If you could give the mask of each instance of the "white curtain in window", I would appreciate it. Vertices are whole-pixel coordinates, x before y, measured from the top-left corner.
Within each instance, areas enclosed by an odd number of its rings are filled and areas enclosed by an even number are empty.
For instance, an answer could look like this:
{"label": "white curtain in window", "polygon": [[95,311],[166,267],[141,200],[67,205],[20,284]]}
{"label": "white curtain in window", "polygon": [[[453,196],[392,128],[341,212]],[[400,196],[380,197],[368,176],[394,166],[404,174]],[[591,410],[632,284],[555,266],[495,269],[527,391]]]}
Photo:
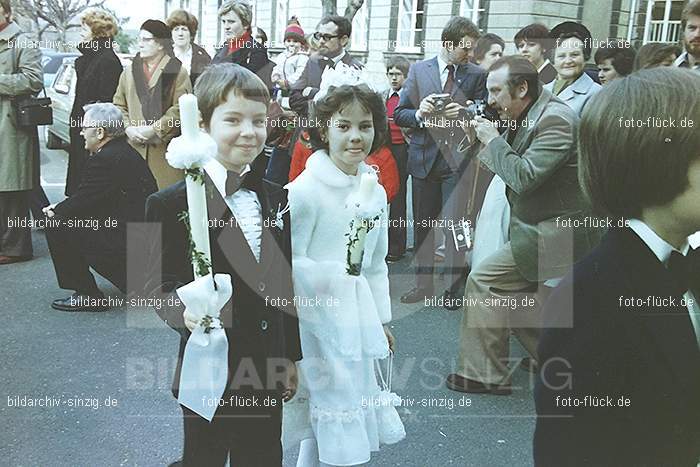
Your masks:
{"label": "white curtain in window", "polygon": [[367,0],[365,0],[361,8],[356,13],[353,19],[351,39],[351,49],[356,50],[362,50],[364,51],[368,50],[368,44],[367,35],[369,23],[369,18]]}

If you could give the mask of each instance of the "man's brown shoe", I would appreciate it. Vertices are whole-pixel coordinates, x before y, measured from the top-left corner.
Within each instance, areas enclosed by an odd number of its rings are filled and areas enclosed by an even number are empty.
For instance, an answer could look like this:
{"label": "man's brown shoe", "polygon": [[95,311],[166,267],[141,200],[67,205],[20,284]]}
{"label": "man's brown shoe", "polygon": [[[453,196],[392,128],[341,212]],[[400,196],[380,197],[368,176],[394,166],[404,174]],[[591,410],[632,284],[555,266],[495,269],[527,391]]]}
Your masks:
{"label": "man's brown shoe", "polygon": [[495,395],[508,395],[512,394],[512,390],[510,386],[493,385],[489,385],[473,380],[464,377],[454,373],[449,375],[446,380],[446,385],[448,389],[459,392],[470,393],[487,393]]}
{"label": "man's brown shoe", "polygon": [[0,265],[3,265],[16,263],[28,261],[32,259],[32,256],[10,256],[0,255]]}

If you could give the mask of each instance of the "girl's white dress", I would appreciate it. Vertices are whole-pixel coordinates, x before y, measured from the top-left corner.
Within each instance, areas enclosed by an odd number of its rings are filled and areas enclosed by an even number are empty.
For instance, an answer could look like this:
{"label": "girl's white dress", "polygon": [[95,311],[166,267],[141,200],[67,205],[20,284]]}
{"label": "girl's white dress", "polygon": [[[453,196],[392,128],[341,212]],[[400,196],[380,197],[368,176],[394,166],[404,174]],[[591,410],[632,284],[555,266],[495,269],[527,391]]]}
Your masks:
{"label": "girl's white dress", "polygon": [[395,406],[401,401],[396,395],[380,389],[374,371],[375,360],[388,357],[388,343],[382,325],[391,321],[388,273],[385,257],[388,249],[387,201],[384,189],[377,183],[372,194],[371,208],[380,218],[380,222],[367,234],[360,276],[350,276],[345,271],[349,227],[353,214],[351,207],[346,207],[346,198],[359,190],[360,174],[374,170],[362,162],[356,176],[349,176],[335,166],[325,151],[314,152],[307,162],[305,171],[288,186],[292,225],[293,274],[303,358],[299,363],[299,389],[294,399],[284,407],[283,442],[286,448],[304,438],[314,437],[318,443],[319,460],[327,464],[340,466],[361,464],[369,461],[371,452],[378,450],[379,445],[398,442],[406,436]]}

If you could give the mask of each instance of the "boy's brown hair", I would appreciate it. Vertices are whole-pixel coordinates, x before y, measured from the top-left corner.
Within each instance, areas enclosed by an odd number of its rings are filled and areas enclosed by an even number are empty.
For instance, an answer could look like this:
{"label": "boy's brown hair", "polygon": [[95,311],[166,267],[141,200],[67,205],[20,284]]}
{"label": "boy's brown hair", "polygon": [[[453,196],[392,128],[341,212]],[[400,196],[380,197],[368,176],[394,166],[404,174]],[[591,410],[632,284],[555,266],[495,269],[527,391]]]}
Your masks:
{"label": "boy's brown hair", "polygon": [[[687,189],[689,183],[688,172],[690,164],[700,157],[700,133],[697,129],[700,119],[700,76],[697,72],[670,67],[660,67],[638,71],[604,86],[591,100],[583,111],[579,129],[579,180],[594,207],[600,214],[623,218],[639,218],[645,207],[666,205]],[[654,124],[654,119],[675,119],[675,128]],[[693,122],[693,127],[682,128],[680,122],[684,120]],[[625,124],[633,120],[633,124]]]}
{"label": "boy's brown hair", "polygon": [[198,79],[194,88],[194,93],[197,98],[200,111],[205,127],[209,128],[214,109],[225,102],[230,92],[247,99],[263,103],[267,107],[269,105],[270,97],[269,91],[261,79],[252,72],[236,64],[228,63],[209,65]]}

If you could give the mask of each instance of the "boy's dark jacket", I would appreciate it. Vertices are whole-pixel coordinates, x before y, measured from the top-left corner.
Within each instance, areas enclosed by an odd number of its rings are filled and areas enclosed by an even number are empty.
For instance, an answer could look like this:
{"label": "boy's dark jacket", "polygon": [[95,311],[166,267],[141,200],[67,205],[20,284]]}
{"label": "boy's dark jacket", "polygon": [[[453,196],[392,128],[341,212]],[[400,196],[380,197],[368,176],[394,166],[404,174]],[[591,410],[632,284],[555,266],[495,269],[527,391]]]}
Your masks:
{"label": "boy's dark jacket", "polygon": [[[535,389],[535,400],[538,418],[534,438],[535,466],[658,467],[695,467],[700,457],[700,351],[687,308],[681,301],[683,293],[667,269],[639,237],[628,228],[610,230],[596,249],[574,267],[573,276],[566,277],[545,305],[545,326],[558,325],[559,329],[546,329],[541,338],[538,350],[541,374]],[[613,407],[580,407],[563,406],[562,399],[585,400],[586,396],[610,397]],[[634,298],[645,300],[648,296],[675,300],[675,306],[625,307],[621,300]],[[616,407],[621,397],[629,400],[629,407]],[[693,276],[697,286],[700,273],[696,266]],[[700,294],[700,288],[691,286],[697,299]],[[573,305],[573,322],[569,321]]]}
{"label": "boy's dark jacket", "polygon": [[[216,273],[231,274],[233,286],[233,297],[220,313],[229,343],[229,385],[224,395],[235,391],[231,380],[242,361],[254,362],[259,377],[265,389],[274,391],[281,388],[267,388],[266,367],[278,372],[285,358],[294,361],[301,360],[298,324],[293,298],[291,266],[290,218],[288,213],[283,215],[283,228],[279,229],[275,214],[287,206],[287,192],[280,186],[263,179],[267,159],[258,156],[241,186],[256,192],[261,203],[263,228],[262,233],[260,263],[256,261],[240,228],[231,219],[232,214],[209,177],[205,175],[210,226],[209,230],[213,268]],[[179,287],[193,281],[193,270],[188,254],[188,238],[185,226],[178,218],[180,213],[187,210],[186,185],[184,180],[150,196],[146,205],[146,221],[152,223],[149,247],[149,272],[145,291],[152,296],[168,298]],[[181,334],[179,357],[172,392],[177,397],[182,359],[189,332],[184,325],[182,314],[184,306],[163,306],[156,312],[166,323]],[[278,307],[272,305],[285,304]]]}

